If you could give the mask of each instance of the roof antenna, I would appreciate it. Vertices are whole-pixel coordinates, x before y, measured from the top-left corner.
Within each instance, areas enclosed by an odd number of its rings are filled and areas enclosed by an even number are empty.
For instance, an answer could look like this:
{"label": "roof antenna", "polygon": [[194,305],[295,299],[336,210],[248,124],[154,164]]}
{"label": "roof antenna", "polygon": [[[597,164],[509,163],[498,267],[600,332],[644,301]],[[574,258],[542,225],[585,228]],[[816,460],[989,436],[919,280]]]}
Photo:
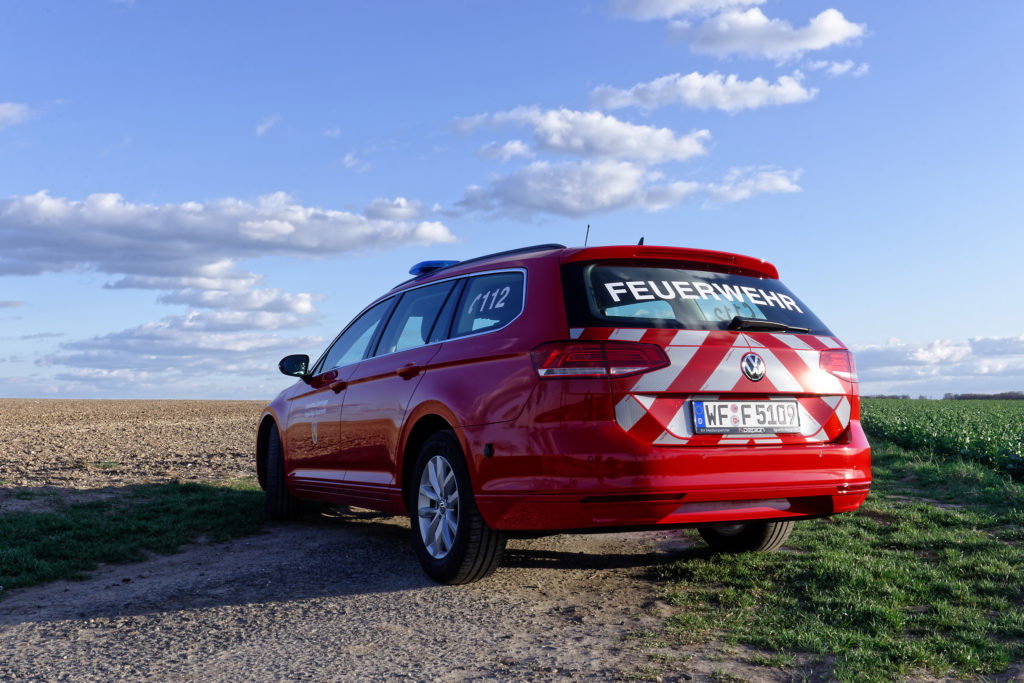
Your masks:
{"label": "roof antenna", "polygon": [[590,224],[587,224],[587,228],[586,230],[584,246],[586,247],[588,243],[590,228]]}
{"label": "roof antenna", "polygon": [[644,245],[644,237],[641,237],[638,243],[638,246]]}

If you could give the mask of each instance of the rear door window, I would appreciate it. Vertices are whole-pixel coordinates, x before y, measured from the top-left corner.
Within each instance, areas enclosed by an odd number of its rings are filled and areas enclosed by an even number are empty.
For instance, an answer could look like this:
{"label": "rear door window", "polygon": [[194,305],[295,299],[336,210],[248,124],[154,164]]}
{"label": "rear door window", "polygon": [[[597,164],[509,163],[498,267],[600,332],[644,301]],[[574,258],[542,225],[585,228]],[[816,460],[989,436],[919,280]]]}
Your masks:
{"label": "rear door window", "polygon": [[510,271],[476,276],[469,279],[456,312],[454,328],[452,332],[453,337],[495,330],[507,325],[521,313],[523,307],[525,284],[524,273],[517,271]]}
{"label": "rear door window", "polygon": [[453,280],[408,291],[403,295],[386,327],[377,350],[377,355],[392,353],[425,345],[428,341],[441,309],[454,286]]}
{"label": "rear door window", "polygon": [[766,320],[809,329],[811,334],[832,335],[827,327],[779,280],[729,273],[656,265],[592,263],[588,264],[571,264],[563,269],[563,287],[570,326],[641,327],[662,327],[686,329],[725,329],[735,317]]}

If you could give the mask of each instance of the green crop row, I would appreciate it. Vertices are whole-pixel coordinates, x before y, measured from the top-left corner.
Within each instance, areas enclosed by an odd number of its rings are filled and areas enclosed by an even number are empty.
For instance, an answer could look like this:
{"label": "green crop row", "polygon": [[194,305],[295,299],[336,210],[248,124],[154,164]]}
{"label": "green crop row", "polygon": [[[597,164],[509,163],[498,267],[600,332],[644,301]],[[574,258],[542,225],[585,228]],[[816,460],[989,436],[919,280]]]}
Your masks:
{"label": "green crop row", "polygon": [[908,449],[926,449],[941,455],[953,455],[978,461],[996,470],[1007,473],[1019,480],[1024,480],[1024,401],[998,400],[941,400],[863,399],[861,410],[863,426],[869,435],[885,438]]}

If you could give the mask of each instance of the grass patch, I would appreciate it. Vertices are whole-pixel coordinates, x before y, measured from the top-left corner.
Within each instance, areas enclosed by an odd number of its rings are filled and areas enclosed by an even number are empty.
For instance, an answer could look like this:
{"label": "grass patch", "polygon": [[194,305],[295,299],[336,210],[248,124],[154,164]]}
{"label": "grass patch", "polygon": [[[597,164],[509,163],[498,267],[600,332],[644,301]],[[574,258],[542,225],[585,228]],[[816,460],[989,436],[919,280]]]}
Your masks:
{"label": "grass patch", "polygon": [[661,570],[665,599],[681,608],[669,621],[668,632],[681,643],[703,642],[709,635],[779,653],[802,652],[834,655],[833,676],[844,681],[890,680],[926,670],[935,675],[972,676],[1002,672],[1012,662],[1024,659],[1024,595],[1020,586],[1024,570],[1024,484],[975,462],[906,451],[884,441],[873,444],[874,489],[865,506],[857,513],[798,523],[788,545],[801,551],[718,556],[698,548]]}
{"label": "grass patch", "polygon": [[128,563],[143,560],[147,551],[165,554],[173,553],[182,545],[203,536],[214,542],[256,533],[263,523],[262,492],[251,482],[240,482],[227,486],[176,482],[132,487],[124,494],[113,499],[61,505],[56,511],[42,513],[12,512],[0,516],[0,586],[9,589],[60,579],[81,579],[99,563]]}

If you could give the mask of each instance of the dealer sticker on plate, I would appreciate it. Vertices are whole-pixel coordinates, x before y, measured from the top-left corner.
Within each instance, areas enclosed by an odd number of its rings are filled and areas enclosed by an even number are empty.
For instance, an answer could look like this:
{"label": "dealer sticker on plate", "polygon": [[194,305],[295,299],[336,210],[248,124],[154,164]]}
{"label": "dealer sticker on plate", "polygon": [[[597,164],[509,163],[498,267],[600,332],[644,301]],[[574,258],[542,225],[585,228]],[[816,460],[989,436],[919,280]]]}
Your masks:
{"label": "dealer sticker on plate", "polygon": [[800,432],[798,402],[793,400],[751,401],[698,401],[692,402],[695,433],[700,434],[771,434]]}

